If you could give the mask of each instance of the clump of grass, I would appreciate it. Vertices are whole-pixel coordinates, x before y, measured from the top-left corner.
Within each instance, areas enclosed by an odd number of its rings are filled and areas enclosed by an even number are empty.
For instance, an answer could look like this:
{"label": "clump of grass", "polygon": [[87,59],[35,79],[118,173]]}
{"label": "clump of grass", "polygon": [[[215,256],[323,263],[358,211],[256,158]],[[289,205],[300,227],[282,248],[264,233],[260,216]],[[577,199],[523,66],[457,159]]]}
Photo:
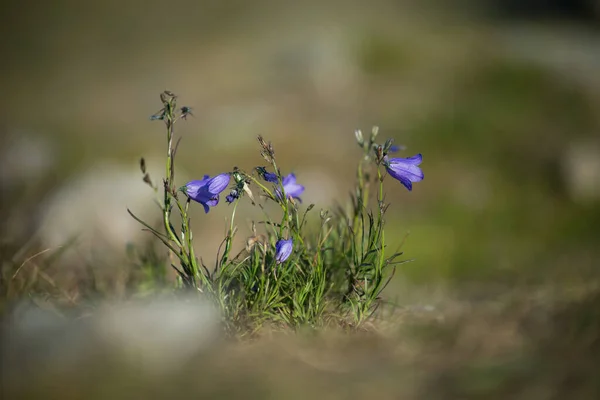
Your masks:
{"label": "clump of grass", "polygon": [[[258,136],[260,154],[266,164],[246,170],[234,167],[232,171],[191,181],[180,187],[176,186],[175,161],[180,138],[175,142],[175,125],[192,114],[190,107],[177,107],[177,96],[167,90],[160,95],[163,108],[150,119],[164,121],[166,129],[166,158],[165,177],[159,187],[146,172],[145,161],[141,162],[142,178],[162,199],[162,228],[158,229],[143,221],[130,211],[131,215],[166,246],[174,261],[171,265],[178,275],[177,288],[201,293],[211,299],[222,313],[225,327],[231,332],[248,332],[267,324],[294,328],[304,326],[319,327],[331,321],[353,327],[360,327],[372,317],[381,303],[381,294],[393,275],[403,253],[387,249],[385,235],[385,214],[389,205],[385,201],[383,182],[388,174],[412,191],[412,182],[423,180],[423,173],[418,166],[422,159],[420,154],[407,158],[389,158],[388,154],[399,150],[390,138],[383,144],[377,144],[378,129],[374,127],[367,139],[360,130],[355,132],[355,138],[362,151],[358,164],[356,185],[348,206],[338,205],[332,210],[320,210],[320,226],[316,233],[306,228],[307,215],[315,209],[314,203],[304,207],[301,200],[305,187],[297,182],[295,174],[284,174],[278,166],[275,149],[272,143]],[[212,269],[203,264],[194,249],[189,208],[194,203],[202,204],[206,213],[219,204],[221,194],[230,188],[225,200],[233,206],[227,234],[217,252],[216,263]],[[247,238],[245,249],[232,255],[232,244],[237,232],[235,221],[237,207],[240,201],[249,201],[262,210],[263,220],[253,222],[252,236]],[[276,215],[268,213],[264,205],[268,202],[276,203],[280,212]],[[173,213],[179,214],[181,224],[178,230],[173,224]]]}

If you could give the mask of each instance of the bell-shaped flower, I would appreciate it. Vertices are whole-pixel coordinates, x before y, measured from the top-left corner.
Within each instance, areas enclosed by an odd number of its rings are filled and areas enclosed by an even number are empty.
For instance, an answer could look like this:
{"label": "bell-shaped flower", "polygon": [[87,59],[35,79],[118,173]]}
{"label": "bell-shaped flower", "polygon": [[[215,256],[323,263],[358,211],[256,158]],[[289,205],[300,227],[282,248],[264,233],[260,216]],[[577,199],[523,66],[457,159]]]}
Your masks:
{"label": "bell-shaped flower", "polygon": [[276,252],[275,257],[277,264],[282,263],[288,259],[292,252],[293,248],[293,243],[292,239],[285,240],[281,238],[276,244]]}
{"label": "bell-shaped flower", "polygon": [[183,192],[191,199],[203,205],[206,213],[208,213],[211,207],[213,207],[217,205],[219,201],[219,194],[226,189],[229,184],[230,178],[230,174],[224,173],[211,178],[206,174],[202,180],[196,180],[188,182],[185,186],[182,187]]}
{"label": "bell-shaped flower", "polygon": [[274,173],[269,172],[265,172],[263,176],[264,179],[269,182],[273,183],[277,183],[278,181],[277,175]]}
{"label": "bell-shaped flower", "polygon": [[424,179],[423,171],[418,166],[422,161],[422,154],[418,154],[414,156],[406,158],[385,158],[383,163],[387,171],[391,176],[399,181],[410,191],[412,190],[412,182],[418,182]]}
{"label": "bell-shaped flower", "polygon": [[[301,203],[300,195],[305,191],[305,187],[296,183],[296,177],[294,173],[292,173],[282,179],[283,188],[287,197],[290,198],[296,199]],[[281,193],[279,188],[276,189],[277,196],[281,199]]]}
{"label": "bell-shaped flower", "polygon": [[256,169],[261,177],[266,181],[272,183],[278,183],[278,179],[277,174],[271,172],[267,172],[266,168],[264,167],[256,167]]}
{"label": "bell-shaped flower", "polygon": [[228,195],[226,197],[226,202],[230,204],[234,202],[236,200],[240,198],[240,195],[238,190],[236,189],[232,189]]}

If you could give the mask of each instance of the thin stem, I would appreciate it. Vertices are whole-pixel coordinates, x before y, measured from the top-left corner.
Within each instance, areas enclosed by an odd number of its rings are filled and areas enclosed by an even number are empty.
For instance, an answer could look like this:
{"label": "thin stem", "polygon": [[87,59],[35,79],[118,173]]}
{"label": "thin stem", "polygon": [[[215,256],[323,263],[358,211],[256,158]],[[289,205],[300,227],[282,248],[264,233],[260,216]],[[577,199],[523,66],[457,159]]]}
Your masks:
{"label": "thin stem", "polygon": [[187,263],[191,268],[191,279],[194,286],[196,286],[196,277],[199,276],[199,270],[194,251],[192,239],[193,239],[188,214],[190,199],[188,198],[186,202],[185,208],[181,206],[180,202],[176,200],[175,202],[179,210],[182,222],[182,237],[181,242],[186,244],[181,246],[181,250],[187,259]]}
{"label": "thin stem", "polygon": [[252,175],[244,174],[246,178],[248,178],[259,187],[267,194],[270,199],[276,201],[276,198],[270,190],[257,179],[253,176]]}
{"label": "thin stem", "polygon": [[289,224],[289,200],[285,191],[280,171],[277,166],[275,161],[273,158],[272,164],[277,176],[278,180],[279,187],[281,191],[281,196],[280,203],[282,206],[284,213],[280,226],[279,233],[279,237],[282,238],[283,236],[283,232],[286,226],[288,229],[288,234],[292,235],[291,234],[291,230]]}
{"label": "thin stem", "polygon": [[380,225],[380,229],[383,230],[383,227],[381,226],[383,223],[384,206],[383,201],[383,178],[381,173],[380,166],[377,166],[378,181],[379,185],[378,198],[378,224]]}
{"label": "thin stem", "polygon": [[234,222],[237,206],[239,202],[239,199],[237,199],[234,204],[229,230],[227,236],[225,245],[225,249],[221,260],[221,267],[224,267],[223,266],[228,259],[231,248],[231,244],[233,239],[234,226]]}
{"label": "thin stem", "polygon": [[167,151],[166,174],[164,186],[164,206],[163,213],[165,229],[169,238],[177,244],[181,248],[182,244],[175,233],[173,231],[170,224],[171,204],[172,178],[174,174],[173,167],[173,150],[172,145],[174,121],[173,119],[174,113],[172,100],[169,100],[165,105],[166,109],[165,116],[165,121],[167,129]]}

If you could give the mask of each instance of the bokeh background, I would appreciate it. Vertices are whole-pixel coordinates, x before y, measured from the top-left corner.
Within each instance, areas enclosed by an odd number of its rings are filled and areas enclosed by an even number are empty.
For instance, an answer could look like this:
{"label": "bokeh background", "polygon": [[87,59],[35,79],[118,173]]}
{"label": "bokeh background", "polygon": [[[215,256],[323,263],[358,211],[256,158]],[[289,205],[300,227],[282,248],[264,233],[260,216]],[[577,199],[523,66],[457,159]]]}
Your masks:
{"label": "bokeh background", "polygon": [[[600,224],[600,36],[600,8],[594,0],[450,0],[212,1],[24,1],[3,2],[0,27],[3,39],[0,81],[0,183],[1,253],[5,285],[24,260],[40,251],[51,249],[20,270],[24,281],[43,280],[46,289],[75,302],[91,281],[97,291],[124,294],[118,283],[131,266],[132,243],[142,254],[147,237],[126,213],[126,206],[149,219],[156,215],[152,191],[142,183],[138,159],[145,156],[154,180],[160,181],[165,138],[162,124],[148,120],[160,107],[159,93],[167,88],[178,95],[181,104],[193,107],[195,116],[177,128],[183,140],[178,156],[178,182],[232,170],[233,165],[246,169],[263,164],[255,138],[258,133],[273,141],[283,171],[293,171],[307,188],[303,204],[316,203],[315,213],[345,199],[354,181],[354,166],[359,155],[353,131],[378,125],[380,134],[408,147],[403,156],[423,153],[425,179],[409,193],[395,181],[386,183],[387,200],[391,202],[387,227],[391,248],[401,244],[407,258],[416,260],[399,269],[387,294],[402,304],[440,305],[446,297],[435,298],[441,289],[469,293],[469,298],[499,298],[510,289],[547,288],[578,292],[597,286]],[[205,259],[210,260],[223,237],[230,210],[224,203],[205,215],[199,206],[194,211],[196,246]],[[256,211],[248,204],[238,211],[240,227],[247,230]],[[481,333],[495,325],[487,319],[473,330]],[[80,281],[91,267],[95,280]],[[152,264],[153,253],[147,252],[142,263]],[[108,287],[97,287],[104,273]],[[465,356],[458,350],[451,360]]]}
{"label": "bokeh background", "polygon": [[[404,253],[417,261],[404,267],[398,277],[417,284],[438,281],[572,279],[585,281],[594,268],[600,224],[600,141],[598,133],[598,37],[595,1],[370,1],[289,2],[285,1],[193,1],[101,1],[13,2],[4,4],[1,119],[2,141],[1,172],[4,255],[30,243],[20,254],[60,246],[76,236],[82,257],[105,245],[122,252],[127,241],[139,240],[139,227],[126,215],[125,206],[153,216],[152,193],[139,181],[138,160],[145,156],[157,181],[162,174],[163,127],[147,118],[161,107],[157,95],[166,88],[178,94],[182,103],[194,107],[195,117],[178,128],[185,141],[178,158],[179,181],[262,164],[254,137],[260,133],[274,142],[284,171],[295,171],[307,188],[305,203],[316,203],[317,211],[345,198],[352,185],[357,152],[352,131],[379,125],[381,134],[409,147],[404,154],[423,153],[426,178],[411,194],[390,180],[386,188],[391,207],[388,227],[393,246],[405,240]],[[212,254],[224,231],[228,207],[220,207],[201,219],[198,245],[203,252]]]}

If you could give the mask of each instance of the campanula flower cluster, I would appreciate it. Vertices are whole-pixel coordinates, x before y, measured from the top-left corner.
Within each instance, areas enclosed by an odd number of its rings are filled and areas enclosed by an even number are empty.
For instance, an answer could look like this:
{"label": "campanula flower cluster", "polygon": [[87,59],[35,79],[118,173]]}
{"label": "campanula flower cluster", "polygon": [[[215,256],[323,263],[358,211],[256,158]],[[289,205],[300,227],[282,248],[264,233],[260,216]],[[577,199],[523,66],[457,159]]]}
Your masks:
{"label": "campanula flower cluster", "polygon": [[[385,178],[396,180],[409,191],[424,178],[421,153],[405,158],[395,156],[405,147],[394,144],[393,138],[379,142],[377,126],[365,135],[359,130],[355,131],[356,142],[362,151],[356,170],[356,181],[351,196],[352,207],[337,207],[335,211],[321,210],[321,224],[319,229],[310,228],[307,216],[314,206],[301,207],[307,189],[293,172],[283,172],[273,144],[259,135],[260,152],[265,164],[250,170],[234,167],[231,171],[198,177],[182,186],[175,177],[175,160],[180,138],[175,129],[176,124],[194,116],[190,107],[178,105],[177,95],[167,90],[159,95],[163,107],[149,118],[165,124],[167,150],[160,206],[162,228],[158,229],[138,217],[128,209],[129,213],[169,249],[169,263],[177,274],[176,286],[211,297],[222,312],[227,331],[232,332],[258,327],[267,321],[295,326],[302,324],[319,325],[332,319],[339,319],[343,326],[357,326],[373,316],[381,302],[381,294],[392,277],[400,252],[386,255],[385,249],[389,247],[384,234],[384,215],[389,205],[385,203],[384,188]],[[213,269],[209,270],[194,246],[191,217],[196,202],[207,212],[219,205],[222,195],[232,211],[225,236],[218,248]],[[247,201],[261,210],[265,217],[251,224],[252,235],[246,237],[244,248],[236,249],[238,227],[235,222],[237,208]],[[150,178],[143,158],[139,164],[144,180],[156,193],[159,189]],[[266,207],[269,201],[274,207]]]}

